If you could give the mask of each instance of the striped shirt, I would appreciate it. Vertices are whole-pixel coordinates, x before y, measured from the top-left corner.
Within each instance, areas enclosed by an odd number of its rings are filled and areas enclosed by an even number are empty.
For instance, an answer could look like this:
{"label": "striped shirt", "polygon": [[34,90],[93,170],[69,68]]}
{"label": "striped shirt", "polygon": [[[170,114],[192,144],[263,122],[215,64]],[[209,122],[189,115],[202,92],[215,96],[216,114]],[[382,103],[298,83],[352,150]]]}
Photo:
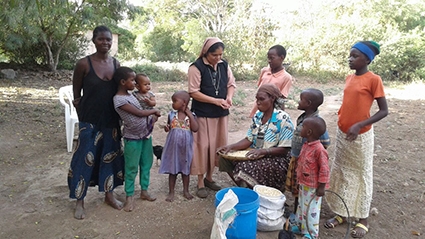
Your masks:
{"label": "striped shirt", "polygon": [[129,94],[127,95],[115,95],[113,99],[115,109],[120,116],[123,122],[124,127],[123,132],[123,137],[127,139],[138,140],[147,138],[153,130],[152,118],[151,116],[145,117],[139,117],[119,108],[122,106],[128,104],[135,106],[137,109],[142,110],[142,108],[140,104],[134,95]]}
{"label": "striped shirt", "polygon": [[[294,126],[290,118],[289,114],[282,110],[278,109],[274,109],[274,111],[269,121],[264,124],[263,125],[261,121],[263,116],[263,112],[257,111],[257,112],[252,119],[252,122],[248,130],[246,138],[252,143],[251,148],[260,148],[283,147],[291,147],[291,143],[293,135]],[[258,145],[257,138],[259,132],[264,133],[264,142],[262,146]]]}

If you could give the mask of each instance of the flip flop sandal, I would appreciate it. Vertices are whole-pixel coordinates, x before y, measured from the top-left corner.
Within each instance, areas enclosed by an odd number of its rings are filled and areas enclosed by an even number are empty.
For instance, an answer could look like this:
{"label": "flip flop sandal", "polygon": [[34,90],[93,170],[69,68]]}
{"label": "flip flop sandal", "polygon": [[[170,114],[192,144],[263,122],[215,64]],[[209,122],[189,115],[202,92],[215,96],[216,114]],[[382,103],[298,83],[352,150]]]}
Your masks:
{"label": "flip flop sandal", "polygon": [[[368,226],[365,226],[365,225],[361,223],[356,223],[351,232],[351,236],[354,238],[363,238],[368,232]],[[357,232],[356,228],[359,228],[365,231],[366,232],[362,235],[364,236],[356,236],[357,234]]]}
{"label": "flip flop sandal", "polygon": [[[334,228],[339,225],[343,224],[345,222],[343,218],[341,216],[337,215],[327,221],[326,222],[324,225],[325,228],[330,229]],[[335,224],[330,221],[335,221],[339,223],[335,225]],[[331,226],[326,226],[328,224]]]}
{"label": "flip flop sandal", "polygon": [[298,226],[295,225],[291,227],[291,231],[295,234],[300,235],[302,234]]}
{"label": "flip flop sandal", "polygon": [[308,234],[304,234],[306,235],[303,235],[302,239],[314,239]]}

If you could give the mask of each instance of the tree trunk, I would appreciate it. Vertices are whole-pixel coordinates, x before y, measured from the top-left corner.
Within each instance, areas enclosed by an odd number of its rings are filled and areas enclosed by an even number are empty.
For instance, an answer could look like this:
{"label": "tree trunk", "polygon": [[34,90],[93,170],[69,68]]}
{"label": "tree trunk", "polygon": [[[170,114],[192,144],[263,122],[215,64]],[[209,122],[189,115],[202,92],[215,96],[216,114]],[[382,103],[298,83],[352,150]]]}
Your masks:
{"label": "tree trunk", "polygon": [[55,72],[56,70],[57,64],[55,64],[55,63],[51,47],[48,40],[44,38],[43,40],[46,48],[47,63],[49,70]]}

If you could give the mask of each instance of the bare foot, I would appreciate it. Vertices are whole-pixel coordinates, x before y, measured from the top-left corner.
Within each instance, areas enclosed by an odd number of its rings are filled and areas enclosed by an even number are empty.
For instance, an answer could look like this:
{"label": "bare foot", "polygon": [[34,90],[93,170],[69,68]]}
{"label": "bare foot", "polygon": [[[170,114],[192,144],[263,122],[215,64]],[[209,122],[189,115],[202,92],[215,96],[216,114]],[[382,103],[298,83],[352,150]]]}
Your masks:
{"label": "bare foot", "polygon": [[75,211],[74,214],[74,218],[81,220],[85,218],[85,217],[84,200],[77,200],[76,205]]}
{"label": "bare foot", "polygon": [[173,202],[174,200],[174,192],[170,192],[165,200],[169,202]]}
{"label": "bare foot", "polygon": [[122,202],[121,202],[114,197],[113,192],[106,192],[105,195],[105,203],[114,208],[118,210],[120,210],[124,207],[123,206]]}
{"label": "bare foot", "polygon": [[183,196],[187,199],[190,200],[194,198],[193,195],[192,195],[187,191],[185,192],[183,192]]}
{"label": "bare foot", "polygon": [[141,193],[140,198],[143,200],[151,201],[155,201],[156,199],[156,197],[153,197],[148,194],[147,190],[142,190]]}
{"label": "bare foot", "polygon": [[134,200],[133,196],[128,196],[127,195],[126,200],[124,204],[124,211],[129,212],[133,211],[134,207]]}

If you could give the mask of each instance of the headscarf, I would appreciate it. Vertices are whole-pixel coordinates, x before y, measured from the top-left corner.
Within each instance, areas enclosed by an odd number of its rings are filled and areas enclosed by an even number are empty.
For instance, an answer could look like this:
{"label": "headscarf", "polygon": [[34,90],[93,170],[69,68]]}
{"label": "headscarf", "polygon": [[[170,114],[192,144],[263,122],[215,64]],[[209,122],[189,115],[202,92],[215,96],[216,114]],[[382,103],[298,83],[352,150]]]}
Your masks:
{"label": "headscarf", "polygon": [[201,58],[206,54],[210,47],[216,43],[221,42],[219,43],[223,43],[219,38],[215,37],[209,37],[204,41],[202,49],[200,53],[199,58]]}
{"label": "headscarf", "polygon": [[379,44],[373,41],[360,41],[362,42],[358,42],[353,45],[352,48],[354,48],[358,50],[368,57],[367,58],[370,60],[371,63],[373,61],[374,57],[380,53],[380,48]]}
{"label": "headscarf", "polygon": [[257,93],[260,92],[264,92],[275,98],[274,105],[275,108],[280,109],[281,107],[284,103],[285,102],[284,97],[277,87],[273,84],[262,84],[258,89]]}

